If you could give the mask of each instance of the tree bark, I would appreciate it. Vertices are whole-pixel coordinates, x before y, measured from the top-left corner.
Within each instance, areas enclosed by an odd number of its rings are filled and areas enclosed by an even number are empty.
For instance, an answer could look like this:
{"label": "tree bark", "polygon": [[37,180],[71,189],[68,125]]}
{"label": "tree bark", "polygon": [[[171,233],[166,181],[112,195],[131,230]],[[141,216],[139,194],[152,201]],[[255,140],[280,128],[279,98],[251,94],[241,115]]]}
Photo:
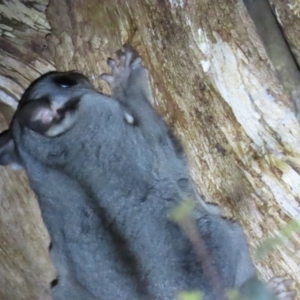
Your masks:
{"label": "tree bark", "polygon": [[[108,88],[97,77],[107,70],[106,59],[127,42],[131,43],[140,53],[150,73],[156,106],[183,142],[189,159],[192,175],[205,199],[220,204],[224,215],[238,220],[244,228],[260,277],[265,280],[275,275],[288,276],[296,281],[296,289],[300,289],[300,257],[297,226],[289,222],[299,217],[300,175],[300,127],[294,113],[294,105],[284,89],[242,0],[159,0],[116,0],[112,1],[82,0],[73,1],[51,0],[47,9],[47,1],[3,0],[0,4],[0,94],[1,130],[5,129],[24,89],[41,74],[55,69],[63,71],[75,69],[85,73],[100,91],[107,92]],[[0,299],[45,299],[48,294],[48,284],[55,276],[47,251],[49,241],[41,219],[37,203],[22,172],[14,172],[2,167],[0,171],[1,193],[0,218],[1,222],[0,233],[2,240],[0,247]],[[257,249],[268,249],[277,240],[276,247],[265,256],[258,259]],[[275,235],[277,239],[270,240],[261,247],[262,242]],[[294,43],[295,50],[300,51],[300,46]],[[299,13],[292,16],[299,22]]]}
{"label": "tree bark", "polygon": [[[295,111],[296,109],[298,121],[300,121],[300,88],[299,84],[300,80],[299,66],[297,63],[297,47],[293,47],[293,39],[297,44],[296,33],[290,26],[283,27],[279,15],[279,11],[273,4],[274,10],[268,0],[244,0],[244,1],[255,24],[259,35],[261,38],[267,53],[276,71],[278,79],[279,79],[283,87],[284,91],[294,104]],[[285,23],[287,23],[287,14],[284,14]],[[293,4],[289,3],[289,7]],[[276,2],[278,6],[280,3]]]}
{"label": "tree bark", "polygon": [[270,0],[270,4],[272,5],[274,12],[281,27],[284,33],[284,35],[294,55],[299,66],[300,64],[300,43],[299,39],[300,31],[300,5],[299,1],[295,0],[289,0],[285,1],[279,0]]}

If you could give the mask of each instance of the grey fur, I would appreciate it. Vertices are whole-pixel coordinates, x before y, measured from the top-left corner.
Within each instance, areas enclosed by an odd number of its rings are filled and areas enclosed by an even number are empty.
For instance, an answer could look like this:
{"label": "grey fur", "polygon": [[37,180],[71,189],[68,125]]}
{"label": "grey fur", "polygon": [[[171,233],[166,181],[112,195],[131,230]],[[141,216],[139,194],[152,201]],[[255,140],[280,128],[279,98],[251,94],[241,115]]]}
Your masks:
{"label": "grey fur", "polygon": [[[127,49],[125,55],[119,57],[124,63],[118,71],[121,76],[105,77],[112,87],[114,96],[108,97],[96,92],[84,76],[76,73],[53,73],[46,75],[31,85],[24,95],[8,131],[0,136],[0,164],[10,164],[16,162],[24,167],[28,175],[31,186],[38,198],[44,220],[52,240],[51,255],[60,277],[58,286],[53,291],[54,300],[75,299],[130,300],[134,299],[161,300],[175,299],[178,292],[184,290],[202,290],[205,299],[224,299],[224,289],[238,288],[245,295],[255,287],[267,299],[274,299],[256,277],[244,235],[240,226],[206,210],[200,204],[189,218],[199,232],[199,240],[207,246],[200,248],[204,256],[198,257],[195,248],[179,224],[172,222],[168,217],[173,208],[186,198],[197,200],[198,196],[191,181],[183,151],[178,147],[165,124],[149,102],[148,75],[135,54]],[[68,77],[73,84],[61,84],[60,77]],[[208,265],[217,275],[211,277],[210,271],[202,267]],[[257,300],[262,298],[250,295],[249,299]]]}

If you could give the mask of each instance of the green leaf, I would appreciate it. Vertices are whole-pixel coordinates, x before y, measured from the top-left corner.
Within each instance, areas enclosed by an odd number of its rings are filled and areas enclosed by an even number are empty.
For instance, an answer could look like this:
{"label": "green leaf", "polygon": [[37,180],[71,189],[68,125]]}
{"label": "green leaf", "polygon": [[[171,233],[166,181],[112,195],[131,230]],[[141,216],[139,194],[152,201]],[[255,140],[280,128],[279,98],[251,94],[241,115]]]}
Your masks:
{"label": "green leaf", "polygon": [[262,259],[266,256],[276,247],[284,245],[286,243],[286,239],[292,239],[293,235],[293,234],[298,233],[300,232],[300,226],[299,222],[293,219],[276,235],[272,237],[268,238],[264,241],[261,244],[258,248],[256,252],[256,259]]}
{"label": "green leaf", "polygon": [[190,216],[195,206],[195,202],[190,200],[185,200],[183,201],[171,211],[171,218],[174,222],[179,223],[180,223]]}
{"label": "green leaf", "polygon": [[179,293],[178,294],[178,299],[181,300],[202,300],[203,297],[201,292],[199,291],[192,291],[186,292],[188,291],[184,291]]}

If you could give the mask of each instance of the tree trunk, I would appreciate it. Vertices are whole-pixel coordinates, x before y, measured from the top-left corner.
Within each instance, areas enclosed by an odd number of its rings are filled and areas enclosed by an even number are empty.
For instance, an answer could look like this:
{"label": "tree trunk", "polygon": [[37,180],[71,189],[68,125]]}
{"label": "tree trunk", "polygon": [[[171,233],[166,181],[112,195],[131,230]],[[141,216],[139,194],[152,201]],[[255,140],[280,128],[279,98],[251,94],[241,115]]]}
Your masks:
{"label": "tree trunk", "polygon": [[300,30],[300,5],[299,1],[295,0],[288,0],[284,1],[280,0],[270,0],[271,5],[272,4],[274,12],[280,25],[281,25],[285,37],[293,53],[299,66],[300,63],[300,42],[299,38]]}
{"label": "tree trunk", "polygon": [[[29,83],[41,74],[55,69],[63,71],[75,69],[88,75],[92,83],[101,91],[107,92],[108,88],[97,77],[107,70],[106,59],[126,42],[130,43],[138,50],[150,72],[156,107],[183,142],[189,158],[192,175],[205,199],[220,204],[224,215],[238,220],[245,230],[260,278],[266,280],[275,275],[288,276],[296,281],[296,289],[300,289],[300,256],[298,238],[299,226],[291,221],[299,216],[300,178],[300,128],[294,113],[294,104],[281,83],[252,21],[242,0],[159,0],[106,0],[79,0],[75,1],[51,0],[47,9],[47,1],[3,0],[0,4],[0,94],[1,130],[5,129],[22,93]],[[0,298],[9,300],[30,299],[46,299],[49,292],[48,285],[55,275],[47,251],[49,240],[41,219],[37,203],[22,172],[0,168],[1,191],[0,226]],[[291,17],[295,24],[299,23],[299,11],[277,10],[298,60],[300,48],[289,22]],[[272,4],[282,9],[281,0],[271,0]],[[267,248],[267,255],[262,255]]]}

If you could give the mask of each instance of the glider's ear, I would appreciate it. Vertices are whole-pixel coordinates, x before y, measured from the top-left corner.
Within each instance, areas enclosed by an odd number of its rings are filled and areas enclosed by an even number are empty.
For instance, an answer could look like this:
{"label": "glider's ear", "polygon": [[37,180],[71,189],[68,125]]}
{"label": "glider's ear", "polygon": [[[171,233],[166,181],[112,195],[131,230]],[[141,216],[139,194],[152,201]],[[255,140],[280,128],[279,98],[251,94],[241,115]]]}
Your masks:
{"label": "glider's ear", "polygon": [[17,113],[17,119],[21,125],[26,127],[40,134],[44,134],[58,121],[60,117],[57,111],[54,111],[50,106],[48,101],[43,99],[33,100],[28,102],[23,106],[21,107]]}
{"label": "glider's ear", "polygon": [[17,113],[17,117],[16,118],[21,125],[26,127],[40,134],[53,137],[65,132],[75,123],[76,119],[76,114],[73,113],[77,110],[80,98],[77,97],[65,99],[59,95],[54,95],[51,99],[45,98],[37,99],[29,101],[22,106]]}
{"label": "glider's ear", "polygon": [[9,130],[6,130],[0,134],[0,165],[4,166],[8,165],[13,169],[19,169],[23,168],[17,153],[16,152],[13,138],[12,137]]}

